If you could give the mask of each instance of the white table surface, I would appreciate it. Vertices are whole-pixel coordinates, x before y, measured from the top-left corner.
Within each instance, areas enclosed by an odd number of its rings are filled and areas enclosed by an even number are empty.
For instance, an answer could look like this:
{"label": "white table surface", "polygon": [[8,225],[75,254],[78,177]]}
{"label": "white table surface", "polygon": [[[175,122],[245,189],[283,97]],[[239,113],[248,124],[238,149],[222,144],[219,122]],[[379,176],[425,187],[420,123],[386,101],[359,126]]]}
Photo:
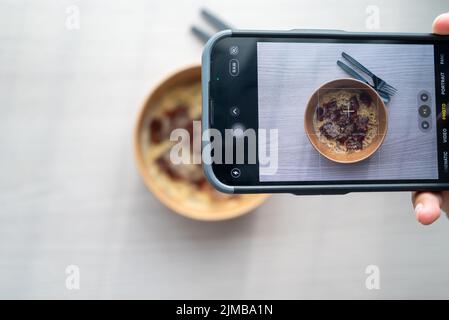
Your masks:
{"label": "white table surface", "polygon": [[[365,31],[366,8],[372,1],[149,1],[102,1],[98,0],[38,1],[0,0],[0,298],[369,298],[449,298],[449,224],[446,218],[428,228],[415,223],[408,193],[384,193],[299,197],[288,195],[276,195],[257,211],[240,219],[219,223],[202,223],[177,216],[164,207],[146,190],[135,168],[132,150],[132,129],[139,105],[151,87],[169,72],[185,65],[200,62],[201,44],[189,34],[188,27],[199,20],[198,10],[203,4],[240,28],[279,29],[304,28],[334,28]],[[381,31],[428,32],[434,15],[448,9],[445,1],[403,1],[374,1],[379,6]],[[367,290],[365,286],[365,267],[373,264],[380,268],[380,290]],[[66,265],[79,265],[81,290],[66,290]],[[80,9],[80,30],[68,30],[65,25],[66,8],[74,4]]]}

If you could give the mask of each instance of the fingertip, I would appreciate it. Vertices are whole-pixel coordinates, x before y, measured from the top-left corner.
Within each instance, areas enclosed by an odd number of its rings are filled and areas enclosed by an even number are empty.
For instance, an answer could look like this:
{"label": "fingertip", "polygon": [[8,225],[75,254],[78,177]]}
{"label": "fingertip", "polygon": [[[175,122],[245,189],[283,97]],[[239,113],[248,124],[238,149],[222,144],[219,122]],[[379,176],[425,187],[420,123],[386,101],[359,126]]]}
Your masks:
{"label": "fingertip", "polygon": [[422,224],[424,225],[428,225],[433,223],[434,222],[439,218],[440,214],[440,208],[436,207],[431,208],[425,207],[423,209],[417,212],[416,213],[417,220]]}
{"label": "fingertip", "polygon": [[449,13],[445,13],[440,15],[434,20],[432,27],[433,31],[433,33],[443,35],[449,35]]}
{"label": "fingertip", "polygon": [[431,193],[421,193],[416,196],[415,201],[415,211],[416,217],[419,222],[424,225],[428,225],[432,223],[439,218],[441,212],[440,207],[441,201],[441,197],[439,194]]}

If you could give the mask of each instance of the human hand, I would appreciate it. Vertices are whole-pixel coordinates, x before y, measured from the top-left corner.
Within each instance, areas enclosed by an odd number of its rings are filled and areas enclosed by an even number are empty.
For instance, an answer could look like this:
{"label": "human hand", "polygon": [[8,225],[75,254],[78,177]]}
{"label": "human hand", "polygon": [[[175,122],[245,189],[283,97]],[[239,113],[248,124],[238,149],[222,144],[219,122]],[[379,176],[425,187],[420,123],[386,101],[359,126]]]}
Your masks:
{"label": "human hand", "polygon": [[[421,223],[425,225],[431,224],[439,218],[442,209],[449,216],[449,191],[443,191],[441,192],[417,192],[412,194],[412,201],[416,215],[417,220]],[[449,35],[449,13],[446,13],[439,16],[434,20],[432,28],[434,33],[444,35]]]}

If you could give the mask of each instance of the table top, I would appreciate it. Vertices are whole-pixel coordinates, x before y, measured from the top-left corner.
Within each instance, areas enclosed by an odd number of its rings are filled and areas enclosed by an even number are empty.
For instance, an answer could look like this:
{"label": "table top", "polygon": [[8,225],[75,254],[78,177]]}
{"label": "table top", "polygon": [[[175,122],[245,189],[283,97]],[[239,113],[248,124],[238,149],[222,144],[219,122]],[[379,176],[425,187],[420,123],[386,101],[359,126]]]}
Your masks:
{"label": "table top", "polygon": [[[448,252],[449,228],[447,218],[427,228],[416,223],[408,193],[351,194],[344,196],[310,196],[276,195],[255,212],[235,220],[213,223],[193,221],[174,214],[160,204],[147,190],[137,172],[132,153],[132,129],[141,102],[152,87],[168,73],[186,65],[199,63],[202,44],[190,35],[188,28],[193,22],[203,25],[198,12],[203,4],[237,27],[263,29],[326,28],[366,31],[373,27],[372,14],[379,11],[380,31],[429,32],[433,17],[447,9],[446,1],[420,2],[378,0],[378,7],[371,7],[371,1],[243,1],[158,1],[136,0],[130,5],[129,1],[33,1],[1,0],[0,8],[0,298],[236,298],[449,298]],[[368,265],[377,265],[380,271],[380,290],[368,290],[365,284]],[[80,290],[68,290],[66,269],[70,264],[79,267]],[[80,28],[73,19],[77,14]]]}

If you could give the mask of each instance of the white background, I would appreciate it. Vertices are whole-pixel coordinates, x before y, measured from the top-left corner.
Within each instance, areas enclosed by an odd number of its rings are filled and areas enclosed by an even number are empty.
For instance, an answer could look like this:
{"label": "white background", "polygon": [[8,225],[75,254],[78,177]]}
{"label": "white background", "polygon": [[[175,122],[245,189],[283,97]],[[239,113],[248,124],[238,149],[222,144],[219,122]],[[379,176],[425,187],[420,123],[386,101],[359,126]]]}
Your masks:
{"label": "white background", "polygon": [[[190,25],[199,21],[198,9],[205,5],[238,27],[263,29],[330,28],[365,31],[366,8],[367,4],[378,4],[381,16],[381,31],[429,32],[434,15],[448,9],[446,1],[205,1],[123,1],[41,1],[0,0],[0,298],[385,298],[449,298],[448,252],[449,224],[446,217],[431,227],[422,227],[415,222],[408,193],[351,194],[346,196],[306,197],[276,195],[257,211],[240,219],[221,223],[203,223],[189,220],[172,213],[161,205],[145,188],[135,168],[132,150],[132,129],[139,106],[150,89],[169,72],[192,63],[199,63],[202,46],[188,31]],[[69,291],[65,287],[65,267],[72,264],[79,265],[81,273],[81,289]],[[365,289],[365,267],[371,264],[379,265],[381,275],[381,290]],[[66,8],[74,3],[81,11],[81,29],[70,31],[65,28]]]}

